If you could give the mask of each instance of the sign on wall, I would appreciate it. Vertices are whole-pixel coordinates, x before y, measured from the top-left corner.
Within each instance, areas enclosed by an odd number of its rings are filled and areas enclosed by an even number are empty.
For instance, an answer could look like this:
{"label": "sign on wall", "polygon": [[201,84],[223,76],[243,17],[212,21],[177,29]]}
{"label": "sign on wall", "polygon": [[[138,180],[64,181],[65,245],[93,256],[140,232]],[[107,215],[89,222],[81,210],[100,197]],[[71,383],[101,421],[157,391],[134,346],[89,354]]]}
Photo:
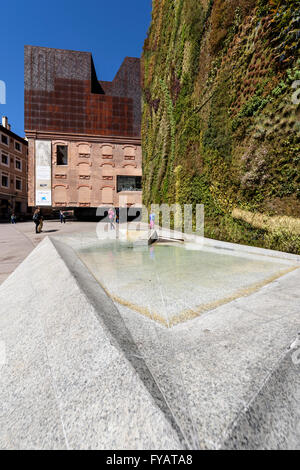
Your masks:
{"label": "sign on wall", "polygon": [[35,171],[36,179],[36,205],[41,206],[52,206],[51,183],[51,161],[52,157],[51,146],[51,141],[40,140],[36,140],[35,145],[35,161],[36,167]]}

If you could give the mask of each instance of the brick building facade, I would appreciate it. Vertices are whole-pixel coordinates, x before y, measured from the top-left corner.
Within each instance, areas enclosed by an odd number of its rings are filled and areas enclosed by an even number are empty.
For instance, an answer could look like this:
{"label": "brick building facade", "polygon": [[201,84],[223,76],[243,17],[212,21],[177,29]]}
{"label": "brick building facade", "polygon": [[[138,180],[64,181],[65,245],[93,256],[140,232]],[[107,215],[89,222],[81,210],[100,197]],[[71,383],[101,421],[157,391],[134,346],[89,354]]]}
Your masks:
{"label": "brick building facade", "polygon": [[11,214],[14,212],[18,218],[24,218],[27,214],[27,171],[28,143],[24,139],[12,132],[6,117],[3,117],[0,127],[0,220],[9,220]]}
{"label": "brick building facade", "polygon": [[25,46],[25,131],[29,144],[28,202],[30,206],[40,205],[46,207],[84,209],[113,206],[120,207],[125,199],[128,206],[141,206],[142,200],[141,186],[142,166],[142,158],[140,132],[141,112],[140,59],[126,57],[114,80],[110,82],[98,81],[91,53],[61,50],[29,46]]}

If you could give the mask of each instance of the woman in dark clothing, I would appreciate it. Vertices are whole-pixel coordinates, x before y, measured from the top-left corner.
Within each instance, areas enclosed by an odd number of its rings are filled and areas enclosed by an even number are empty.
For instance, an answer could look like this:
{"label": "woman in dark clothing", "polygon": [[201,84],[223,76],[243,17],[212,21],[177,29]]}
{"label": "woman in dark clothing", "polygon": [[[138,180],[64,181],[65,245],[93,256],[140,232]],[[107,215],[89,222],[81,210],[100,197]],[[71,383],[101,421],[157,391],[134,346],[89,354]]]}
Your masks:
{"label": "woman in dark clothing", "polygon": [[40,224],[41,218],[41,216],[40,209],[38,208],[34,211],[33,220],[35,224],[35,227],[36,233],[39,233],[38,228]]}

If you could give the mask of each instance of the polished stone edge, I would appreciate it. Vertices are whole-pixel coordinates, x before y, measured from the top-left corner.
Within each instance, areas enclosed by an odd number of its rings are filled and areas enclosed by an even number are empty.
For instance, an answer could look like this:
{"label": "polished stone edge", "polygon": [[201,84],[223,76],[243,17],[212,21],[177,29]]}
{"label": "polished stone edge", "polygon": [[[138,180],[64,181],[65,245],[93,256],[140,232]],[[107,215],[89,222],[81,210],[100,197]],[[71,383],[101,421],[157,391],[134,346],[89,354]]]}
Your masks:
{"label": "polished stone edge", "polygon": [[300,417],[299,413],[300,405],[300,365],[292,358],[295,354],[295,350],[288,350],[281,358],[265,380],[259,391],[244,410],[243,409],[228,431],[228,436],[220,447],[223,449],[234,450],[300,450]]}
{"label": "polished stone edge", "polygon": [[230,251],[239,252],[243,252],[251,254],[256,254],[261,256],[265,256],[271,258],[279,258],[288,260],[295,261],[300,264],[300,255],[257,247],[253,246],[245,245],[206,238],[195,234],[187,234],[177,231],[169,231],[158,226],[155,227],[155,228],[159,236],[166,237],[170,234],[175,238],[182,238],[188,242],[197,244],[203,247],[210,247],[218,249],[222,249]]}
{"label": "polished stone edge", "polygon": [[[116,308],[70,247],[46,237],[1,286],[0,340],[6,343],[7,359],[0,369],[0,449],[95,449],[186,449],[188,445],[162,393],[147,366]],[[109,365],[106,371],[100,368],[106,361]]]}
{"label": "polished stone edge", "polygon": [[163,413],[165,417],[176,432],[184,448],[187,444],[179,426],[157,383],[148,367],[123,319],[114,303],[84,264],[78,257],[72,248],[64,243],[54,238],[49,238],[54,247],[76,282],[79,288],[97,313],[99,321],[114,345],[118,348],[137,373],[141,381],[154,400],[156,405]]}

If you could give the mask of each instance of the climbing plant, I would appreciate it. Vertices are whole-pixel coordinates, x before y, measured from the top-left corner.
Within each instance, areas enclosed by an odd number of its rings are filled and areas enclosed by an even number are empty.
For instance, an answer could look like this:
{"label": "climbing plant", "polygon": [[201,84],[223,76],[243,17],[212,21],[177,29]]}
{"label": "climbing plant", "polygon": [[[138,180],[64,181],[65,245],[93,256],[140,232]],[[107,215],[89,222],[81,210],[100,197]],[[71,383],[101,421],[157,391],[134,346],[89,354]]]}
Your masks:
{"label": "climbing plant", "polygon": [[143,113],[142,132],[144,180],[143,184],[144,204],[154,203],[205,203],[205,232],[207,236],[300,253],[300,238],[286,230],[283,235],[263,229],[251,225],[250,218],[234,217],[237,208],[252,214],[260,213],[270,217],[279,216],[300,217],[300,183],[299,178],[300,130],[300,107],[292,101],[295,81],[300,79],[299,52],[300,28],[299,1],[267,0],[161,0],[153,2],[153,19],[143,50]]}

